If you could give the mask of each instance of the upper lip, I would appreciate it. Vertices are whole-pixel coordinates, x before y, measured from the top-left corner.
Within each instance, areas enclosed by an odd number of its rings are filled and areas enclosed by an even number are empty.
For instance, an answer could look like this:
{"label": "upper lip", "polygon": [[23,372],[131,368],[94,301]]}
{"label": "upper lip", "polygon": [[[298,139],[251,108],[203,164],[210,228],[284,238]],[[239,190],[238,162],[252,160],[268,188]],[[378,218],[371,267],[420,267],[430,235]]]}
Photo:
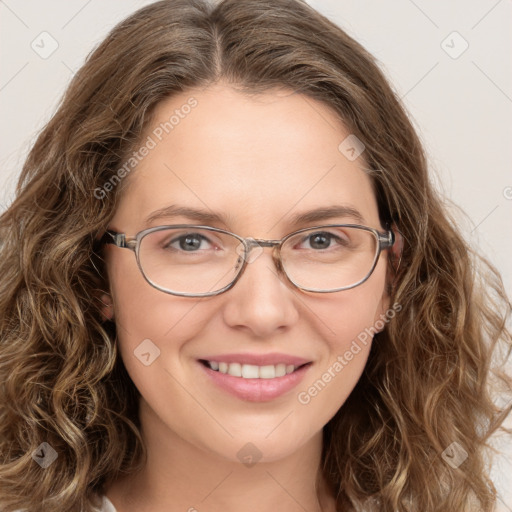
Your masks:
{"label": "upper lip", "polygon": [[234,363],[249,364],[258,366],[273,365],[281,363],[288,365],[300,366],[310,362],[310,361],[303,358],[287,354],[281,353],[255,354],[245,353],[233,353],[229,354],[222,354],[207,356],[200,359],[203,360],[219,362]]}

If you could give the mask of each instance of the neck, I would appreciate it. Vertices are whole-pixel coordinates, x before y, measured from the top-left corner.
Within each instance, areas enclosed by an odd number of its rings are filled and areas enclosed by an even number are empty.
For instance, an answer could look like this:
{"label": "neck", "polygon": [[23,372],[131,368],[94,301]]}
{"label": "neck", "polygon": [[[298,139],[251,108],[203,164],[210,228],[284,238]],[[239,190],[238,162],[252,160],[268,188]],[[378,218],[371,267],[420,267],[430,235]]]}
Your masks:
{"label": "neck", "polygon": [[178,436],[156,417],[144,400],[141,400],[140,414],[143,436],[149,456],[144,467],[139,473],[128,475],[112,483],[106,490],[106,495],[119,512],[165,512],[174,511],[203,512],[216,510],[254,512],[264,510],[279,510],[283,512],[335,512],[334,501],[320,472],[322,441],[322,431],[317,433],[295,452],[281,459],[269,462],[244,463],[224,457],[205,448],[201,448]]}

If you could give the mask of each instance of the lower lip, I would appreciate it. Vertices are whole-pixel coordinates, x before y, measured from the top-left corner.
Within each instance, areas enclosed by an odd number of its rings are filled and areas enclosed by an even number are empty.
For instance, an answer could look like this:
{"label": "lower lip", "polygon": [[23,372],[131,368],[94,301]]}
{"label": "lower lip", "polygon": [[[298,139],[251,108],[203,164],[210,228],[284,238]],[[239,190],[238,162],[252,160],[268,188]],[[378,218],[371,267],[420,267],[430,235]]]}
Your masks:
{"label": "lower lip", "polygon": [[202,369],[217,386],[240,399],[248,401],[259,402],[268,401],[276,398],[284,394],[292,389],[300,383],[311,365],[310,363],[302,367],[287,375],[270,379],[258,379],[260,378],[247,379],[240,377],[236,377],[213,370],[206,366],[202,362],[198,362]]}

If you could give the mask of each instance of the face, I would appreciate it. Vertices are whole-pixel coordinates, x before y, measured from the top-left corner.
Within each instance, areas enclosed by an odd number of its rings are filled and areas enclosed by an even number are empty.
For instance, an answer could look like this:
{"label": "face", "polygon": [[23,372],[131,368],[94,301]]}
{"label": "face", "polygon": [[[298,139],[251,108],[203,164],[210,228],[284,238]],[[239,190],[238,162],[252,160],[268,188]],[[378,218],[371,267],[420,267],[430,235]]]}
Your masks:
{"label": "face", "polygon": [[[275,267],[271,248],[264,248],[248,266],[233,288],[217,296],[197,298],[174,296],[153,288],[140,273],[133,251],[108,245],[105,254],[113,307],[103,313],[116,321],[120,353],[129,374],[142,396],[140,414],[157,424],[161,431],[230,460],[239,461],[239,451],[248,441],[258,448],[264,462],[291,455],[318,434],[349,396],[365,367],[372,339],[360,334],[380,323],[389,305],[386,289],[386,250],[382,253],[370,278],[356,288],[333,293],[306,292],[294,287]],[[150,136],[157,143],[124,180],[129,180],[109,228],[131,236],[152,226],[179,224],[202,224],[196,217],[168,216],[146,222],[147,217],[157,210],[171,205],[218,213],[225,221],[211,221],[206,224],[231,231],[241,236],[275,240],[301,228],[340,223],[363,224],[381,231],[375,196],[368,176],[362,171],[362,157],[349,161],[337,147],[350,134],[328,106],[287,90],[277,90],[256,96],[246,96],[220,83],[204,90],[194,89],[168,99],[157,107],[153,124],[142,140]],[[232,362],[261,362],[260,367],[288,363],[293,360],[310,363],[288,375],[271,379],[251,379],[222,374],[206,367],[200,360]],[[291,221],[296,214],[332,206],[345,206],[358,210],[362,221],[349,214],[298,224]],[[176,111],[172,129],[154,132],[160,124],[167,122]],[[270,354],[277,358],[264,360]]]}

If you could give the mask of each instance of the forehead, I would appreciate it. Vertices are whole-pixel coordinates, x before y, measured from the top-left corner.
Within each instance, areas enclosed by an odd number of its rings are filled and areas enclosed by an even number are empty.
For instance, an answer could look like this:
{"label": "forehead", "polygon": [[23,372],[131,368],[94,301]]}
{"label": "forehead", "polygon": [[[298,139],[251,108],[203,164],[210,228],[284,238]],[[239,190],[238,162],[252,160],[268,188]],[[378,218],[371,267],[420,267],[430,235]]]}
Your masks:
{"label": "forehead", "polygon": [[128,177],[129,185],[124,192],[115,217],[137,229],[143,229],[142,220],[155,210],[173,204],[177,204],[225,213],[231,221],[252,228],[264,224],[268,229],[277,224],[285,226],[287,217],[301,211],[321,206],[343,204],[357,208],[366,220],[374,224],[378,220],[376,204],[370,180],[364,170],[364,158],[348,159],[338,147],[350,134],[335,112],[323,103],[286,89],[277,89],[256,95],[243,94],[223,83],[203,89],[191,89],[163,101],[156,107],[152,121],[142,138],[142,144],[150,148]]}

